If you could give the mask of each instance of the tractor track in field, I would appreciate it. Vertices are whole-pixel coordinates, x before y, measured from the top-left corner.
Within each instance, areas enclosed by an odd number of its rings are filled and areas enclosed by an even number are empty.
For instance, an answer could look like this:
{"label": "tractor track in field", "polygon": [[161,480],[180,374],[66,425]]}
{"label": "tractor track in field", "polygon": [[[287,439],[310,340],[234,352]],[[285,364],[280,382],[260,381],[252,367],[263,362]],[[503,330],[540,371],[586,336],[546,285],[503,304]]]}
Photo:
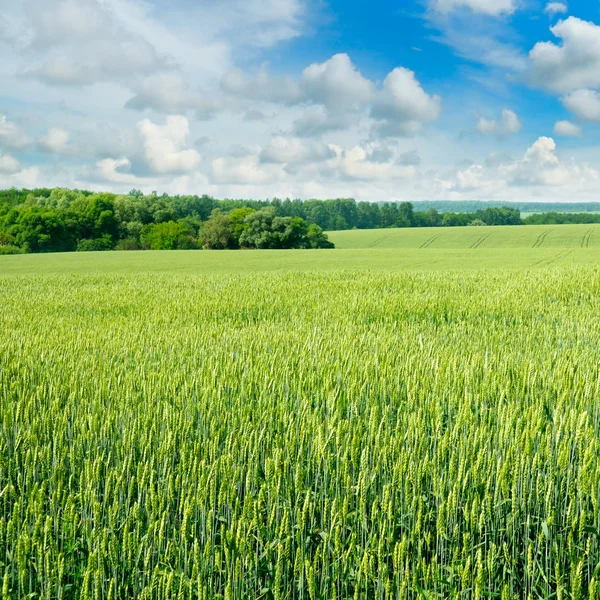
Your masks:
{"label": "tractor track in field", "polygon": [[429,248],[435,241],[441,237],[441,233],[437,235],[432,237],[425,241],[420,247],[421,248]]}
{"label": "tractor track in field", "polygon": [[477,239],[470,247],[470,249],[475,249],[479,247],[489,238],[491,234],[486,234]]}
{"label": "tractor track in field", "polygon": [[540,234],[534,243],[532,247],[534,248],[538,248],[542,246],[546,238],[550,233],[553,230],[549,229]]}
{"label": "tractor track in field", "polygon": [[552,264],[573,253],[574,249],[568,249],[564,250],[553,256],[542,259],[532,264],[529,268],[550,266]]}
{"label": "tractor track in field", "polygon": [[387,235],[377,239],[371,243],[370,243],[368,247],[371,248],[375,247],[384,241],[391,237],[391,233]]}
{"label": "tractor track in field", "polygon": [[590,240],[595,228],[591,228],[585,233],[581,243],[581,247],[584,248],[589,248]]}

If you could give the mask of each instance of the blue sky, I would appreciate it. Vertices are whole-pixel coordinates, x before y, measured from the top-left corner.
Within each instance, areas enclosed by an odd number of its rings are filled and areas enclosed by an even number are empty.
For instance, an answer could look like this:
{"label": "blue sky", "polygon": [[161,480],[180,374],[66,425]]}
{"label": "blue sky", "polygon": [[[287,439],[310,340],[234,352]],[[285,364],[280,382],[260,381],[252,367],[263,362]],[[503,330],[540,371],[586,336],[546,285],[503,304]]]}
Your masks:
{"label": "blue sky", "polygon": [[596,0],[372,0],[368,2],[321,0],[0,0],[0,77],[0,187],[66,186],[126,192],[133,187],[175,193],[207,193],[220,197],[354,197],[360,200],[474,199],[584,201],[600,198],[600,154],[597,150],[600,118],[600,3]]}

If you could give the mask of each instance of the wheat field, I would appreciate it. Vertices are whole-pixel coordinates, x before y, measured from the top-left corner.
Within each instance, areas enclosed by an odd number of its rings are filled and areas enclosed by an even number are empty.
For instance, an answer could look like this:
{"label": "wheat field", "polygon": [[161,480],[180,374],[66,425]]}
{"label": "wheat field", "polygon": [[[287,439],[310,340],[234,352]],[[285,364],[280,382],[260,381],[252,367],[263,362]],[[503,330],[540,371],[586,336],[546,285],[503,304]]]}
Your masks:
{"label": "wheat field", "polygon": [[0,275],[0,580],[3,598],[221,598],[225,599],[434,598],[597,598],[600,573],[600,461],[600,269],[594,265],[517,271],[377,272],[372,271],[216,273],[72,273]]}

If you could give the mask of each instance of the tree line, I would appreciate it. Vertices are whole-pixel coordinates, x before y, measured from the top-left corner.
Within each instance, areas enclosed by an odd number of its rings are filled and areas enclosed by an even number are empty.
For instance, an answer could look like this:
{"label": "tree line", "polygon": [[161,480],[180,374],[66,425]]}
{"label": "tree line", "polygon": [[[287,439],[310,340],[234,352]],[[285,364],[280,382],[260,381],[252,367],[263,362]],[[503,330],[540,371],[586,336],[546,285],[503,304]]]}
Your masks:
{"label": "tree line", "polygon": [[514,225],[536,222],[544,215],[533,215],[522,221],[519,209],[507,206],[482,208],[471,212],[439,212],[433,208],[418,212],[410,202],[386,203],[357,202],[350,198],[324,200],[274,199],[266,200],[216,199],[209,196],[144,194],[135,189],[126,195],[57,188],[56,189],[13,189],[0,191],[0,253],[157,249],[314,248],[333,248],[324,231],[402,227],[448,227],[472,225]]}
{"label": "tree line", "polygon": [[268,202],[218,201],[206,196],[159,196],[155,194],[145,195],[134,189],[129,195],[120,195],[61,189],[13,190],[0,191],[0,254],[74,251],[196,249],[235,249],[239,248],[280,249],[302,248],[306,249],[334,247],[321,227],[300,217],[282,214]]}
{"label": "tree line", "polygon": [[[511,201],[510,206],[517,209],[523,213],[533,214],[553,212],[558,213],[589,213],[600,212],[600,202],[580,202],[576,201],[566,202],[531,202]],[[415,210],[424,212],[432,208],[440,212],[474,212],[488,208],[499,208],[506,205],[506,202],[499,201],[479,200],[463,200],[459,201],[439,200],[432,201],[420,200],[413,203]]]}

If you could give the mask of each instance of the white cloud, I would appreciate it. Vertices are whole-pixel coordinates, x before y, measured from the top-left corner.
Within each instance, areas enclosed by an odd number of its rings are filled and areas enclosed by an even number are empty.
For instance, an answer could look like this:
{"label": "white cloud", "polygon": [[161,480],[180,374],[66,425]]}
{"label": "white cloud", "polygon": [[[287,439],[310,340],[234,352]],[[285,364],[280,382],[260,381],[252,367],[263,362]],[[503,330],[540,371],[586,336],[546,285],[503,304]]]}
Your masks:
{"label": "white cloud", "polygon": [[161,182],[158,178],[148,177],[140,177],[132,173],[132,162],[125,156],[118,158],[107,158],[99,160],[92,166],[86,166],[78,170],[74,177],[77,186],[86,189],[110,189],[118,193],[125,193],[133,187],[146,190],[156,189]]}
{"label": "white cloud", "polygon": [[300,164],[326,160],[335,156],[335,152],[327,145],[321,142],[309,142],[296,138],[292,138],[277,136],[271,140],[268,146],[263,149],[260,154],[260,159],[262,163],[290,164]]}
{"label": "white cloud", "polygon": [[226,39],[235,38],[235,42],[239,44],[264,48],[269,48],[280,42],[298,37],[303,31],[307,10],[307,3],[302,0],[221,0],[217,2],[198,2],[196,9],[191,9],[186,16],[194,24],[192,30],[197,29],[197,22],[201,31],[206,37],[217,34]]}
{"label": "white cloud", "polygon": [[142,0],[27,0],[27,2],[6,2],[0,22],[0,43],[4,38],[10,42],[18,62],[17,70],[52,86],[82,86],[102,82],[116,82],[121,86],[138,88],[142,79],[159,74],[170,74],[180,69],[186,73],[192,90],[209,81],[213,83],[232,67],[234,56],[269,48],[278,43],[299,36],[303,31],[308,17],[307,0],[221,0],[217,2],[146,2]]}
{"label": "white cloud", "polygon": [[321,105],[317,105],[307,109],[301,116],[293,121],[292,128],[293,134],[302,137],[308,137],[319,136],[332,131],[347,129],[355,125],[361,116],[353,112],[335,111],[331,112],[325,107]]}
{"label": "white cloud", "polygon": [[125,80],[152,73],[170,66],[171,62],[168,56],[160,55],[152,44],[127,28],[119,18],[119,13],[98,0],[31,0],[24,9],[24,17],[29,28],[32,50],[37,51],[41,63],[27,70],[30,75],[52,85],[86,85],[99,81]]}
{"label": "white cloud", "polygon": [[506,182],[494,176],[482,165],[477,164],[468,166],[468,167],[457,172],[453,189],[462,192],[469,192],[473,191],[484,192],[489,192],[493,191],[497,193],[507,187]]}
{"label": "white cloud", "polygon": [[322,104],[330,109],[359,109],[370,101],[374,93],[374,86],[371,81],[362,76],[347,54],[337,54],[322,64],[312,64],[304,70],[302,77],[302,84],[307,96],[313,102]]}
{"label": "white cloud", "polygon": [[260,108],[263,104],[276,104],[287,107],[304,106],[304,112],[293,120],[291,132],[295,137],[317,137],[330,132],[356,128],[362,121],[370,116],[377,122],[376,126],[384,136],[411,136],[417,134],[424,124],[438,119],[441,111],[441,100],[439,96],[426,93],[412,71],[399,67],[390,72],[380,88],[374,82],[364,77],[346,54],[338,54],[322,63],[314,63],[307,67],[298,81],[288,77],[271,77],[263,65],[256,76],[250,76],[238,69],[230,72],[221,79],[221,91],[227,96],[219,103],[223,108],[248,110],[248,100],[255,101]]}
{"label": "white cloud", "polygon": [[223,76],[220,83],[221,89],[231,96],[270,103],[293,104],[302,100],[303,94],[297,81],[290,77],[273,77],[269,75],[266,65],[262,65],[256,76],[250,76],[240,69],[233,69]]}
{"label": "white cloud", "polygon": [[551,16],[554,16],[558,14],[563,14],[568,12],[568,7],[566,3],[562,2],[549,2],[546,6],[544,12]]}
{"label": "white cloud", "polygon": [[45,151],[57,154],[63,153],[67,147],[70,139],[69,131],[59,128],[50,128],[48,131],[46,136],[41,140],[40,145]]}
{"label": "white cloud", "polygon": [[486,192],[492,197],[503,191],[514,196],[514,190],[539,187],[560,190],[585,190],[596,189],[600,179],[600,173],[586,163],[579,164],[574,161],[566,162],[561,161],[556,152],[556,142],[550,137],[540,137],[525,153],[521,159],[514,161],[503,161],[499,163],[487,165],[474,164],[457,172],[451,189],[458,192],[475,192],[479,194]]}
{"label": "white cloud", "polygon": [[522,124],[517,114],[511,110],[506,108],[502,110],[501,118],[498,120],[490,120],[483,117],[480,117],[477,124],[477,130],[483,135],[494,135],[500,138],[517,133],[522,130]]}
{"label": "white cloud", "polygon": [[13,157],[9,155],[0,155],[0,173],[9,174],[13,174],[20,171],[20,165],[18,160]]}
{"label": "white cloud", "polygon": [[402,164],[392,159],[381,161],[373,160],[373,148],[368,145],[356,145],[346,150],[340,147],[332,146],[336,153],[336,157],[323,165],[320,170],[321,174],[341,180],[358,181],[383,181],[390,182],[400,180],[409,180],[417,175],[417,165]]}
{"label": "white cloud", "polygon": [[554,133],[559,136],[566,137],[581,137],[582,133],[581,127],[569,121],[566,120],[562,120],[555,123],[554,128]]}
{"label": "white cloud", "polygon": [[119,159],[113,159],[109,158],[100,160],[96,163],[97,175],[101,181],[104,181],[114,183],[120,183],[135,184],[139,182],[139,178],[129,173],[131,166],[129,159],[123,157]]}
{"label": "white cloud", "polygon": [[215,182],[228,185],[235,184],[239,184],[252,186],[261,185],[268,185],[284,180],[285,173],[281,165],[275,164],[262,164],[258,153],[252,153],[245,156],[221,157],[214,159],[211,163],[212,176]]}
{"label": "white cloud", "polygon": [[204,118],[211,116],[223,106],[219,98],[212,96],[208,97],[197,91],[192,90],[183,74],[179,72],[174,71],[167,73],[157,73],[146,78],[136,85],[136,94],[126,103],[126,107],[137,110],[150,109],[169,114],[183,113],[194,111],[197,116]]}
{"label": "white cloud", "polygon": [[138,129],[143,139],[145,158],[150,169],[156,174],[181,173],[187,173],[195,171],[200,166],[200,155],[195,149],[185,149],[189,136],[189,122],[187,118],[180,115],[167,117],[165,125],[157,125],[146,119],[138,123]]}
{"label": "white cloud", "polygon": [[52,184],[49,178],[45,177],[42,180],[42,173],[40,167],[34,166],[13,172],[3,173],[0,172],[0,187],[7,188],[13,187],[34,189],[39,187],[42,185]]}
{"label": "white cloud", "polygon": [[410,136],[420,132],[423,124],[437,120],[441,113],[441,98],[436,95],[429,95],[423,89],[412,71],[399,67],[388,74],[383,84],[383,89],[378,92],[371,110],[371,116],[377,121],[376,132],[380,137]]}
{"label": "white cloud", "polygon": [[503,14],[512,14],[515,10],[515,0],[433,0],[432,7],[437,11],[443,13],[447,13],[457,9],[469,9],[476,13],[480,13],[493,16],[497,16]]}
{"label": "white cloud", "polygon": [[585,121],[596,122],[600,122],[600,93],[592,90],[583,89],[572,92],[561,98],[563,105],[580,119]]}
{"label": "white cloud", "polygon": [[534,85],[555,93],[563,93],[579,89],[600,87],[600,26],[574,17],[561,21],[551,28],[551,32],[563,42],[559,45],[552,42],[541,42],[536,44],[529,54],[528,80]]}
{"label": "white cloud", "polygon": [[30,144],[31,140],[16,124],[8,120],[6,116],[2,115],[0,118],[0,148],[5,148],[13,150],[22,150]]}

